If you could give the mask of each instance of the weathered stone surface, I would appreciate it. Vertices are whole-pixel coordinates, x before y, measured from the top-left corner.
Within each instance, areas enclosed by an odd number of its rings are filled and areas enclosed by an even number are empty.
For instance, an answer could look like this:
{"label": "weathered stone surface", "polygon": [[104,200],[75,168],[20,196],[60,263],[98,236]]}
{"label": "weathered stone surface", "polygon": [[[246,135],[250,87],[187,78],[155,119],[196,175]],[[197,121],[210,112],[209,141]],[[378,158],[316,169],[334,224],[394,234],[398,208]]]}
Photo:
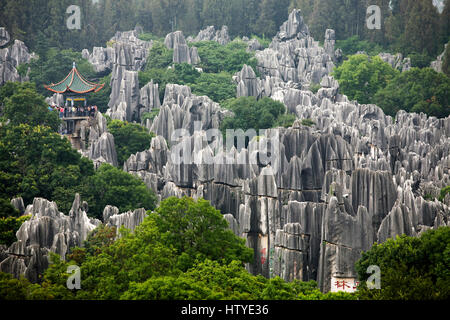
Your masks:
{"label": "weathered stone surface", "polygon": [[6,48],[0,50],[0,86],[9,81],[15,82],[25,80],[27,79],[21,79],[21,78],[16,68],[21,64],[28,63],[34,56],[34,54],[30,54],[27,47],[23,42],[19,40],[15,40],[13,44]]}
{"label": "weathered stone surface", "polygon": [[209,26],[204,29],[200,31],[196,37],[191,41],[193,42],[206,41],[215,41],[222,45],[226,45],[230,42],[230,38],[228,32],[228,27],[226,26],[222,26],[221,30],[216,30],[214,26]]}
{"label": "weathered stone surface", "polygon": [[113,119],[116,119],[124,121],[130,121],[137,120],[139,116],[139,112],[138,107],[140,99],[138,72],[126,70],[126,68],[119,65],[115,65],[112,75],[111,82],[111,93],[110,97],[109,108],[106,113],[109,116]]}
{"label": "weathered stone surface", "polygon": [[10,36],[8,32],[5,27],[0,27],[0,47],[2,47],[8,44],[10,40]]}
{"label": "weathered stone surface", "polygon": [[109,163],[114,166],[118,166],[117,157],[114,141],[114,137],[110,132],[106,132],[101,135],[97,141],[92,143],[89,150],[89,158],[95,162],[99,164],[104,163]]}
{"label": "weathered stone surface", "polygon": [[21,215],[24,214],[25,210],[24,202],[23,201],[22,197],[18,197],[11,200],[11,204],[14,208],[18,210]]}
{"label": "weathered stone surface", "polygon": [[165,46],[169,49],[174,50],[173,55],[173,63],[186,63],[196,65],[200,62],[200,59],[196,48],[190,49],[187,44],[184,36],[182,31],[176,31],[167,35],[164,42]]}
{"label": "weathered stone surface", "polygon": [[48,105],[57,106],[64,106],[65,104],[65,100],[63,95],[58,93],[56,93],[51,96],[51,97],[46,98],[45,100]]}
{"label": "weathered stone surface", "polygon": [[87,59],[92,65],[96,73],[103,73],[112,70],[113,64],[115,58],[114,57],[115,53],[114,48],[110,47],[105,48],[101,47],[94,47],[91,54],[86,48],[82,51],[83,58]]}
{"label": "weathered stone surface", "polygon": [[17,232],[16,236],[18,240],[11,245],[6,251],[7,258],[0,262],[0,271],[12,273],[16,277],[24,276],[32,282],[38,282],[42,273],[48,266],[48,253],[53,252],[59,254],[64,260],[69,248],[76,246],[81,246],[88,234],[100,224],[100,220],[90,219],[86,215],[87,206],[85,202],[81,202],[80,196],[76,194],[72,207],[68,216],[58,211],[56,204],[41,198],[35,198],[32,205],[28,206],[25,212],[26,215],[31,215],[31,219],[24,222]]}
{"label": "weathered stone surface", "polygon": [[103,215],[104,219],[104,223],[109,226],[115,226],[118,233],[121,227],[134,231],[137,226],[142,223],[142,222],[147,215],[146,211],[143,208],[121,214],[111,214],[111,210],[112,211],[118,212],[118,208],[112,207],[114,209],[109,208],[105,208]]}
{"label": "weathered stone surface", "polygon": [[395,54],[397,55],[393,55],[389,53],[380,53],[378,56],[384,61],[388,63],[394,68],[403,72],[407,71],[411,69],[411,63],[410,58],[403,58],[403,55],[400,53]]}
{"label": "weathered stone surface", "polygon": [[161,101],[160,103],[158,84],[152,80],[140,89],[139,114],[140,118],[144,112],[149,112],[154,109],[159,109],[161,106]]}
{"label": "weathered stone surface", "polygon": [[[450,184],[450,117],[442,119],[401,111],[394,118],[386,115],[377,105],[361,105],[340,93],[338,83],[329,74],[340,53],[334,49],[334,31],[327,30],[323,49],[310,35],[297,9],[289,17],[267,50],[256,52],[261,79],[256,78],[254,70],[246,66],[235,75],[238,96],[270,97],[285,104],[287,111],[298,118],[290,128],[273,128],[249,138],[247,144],[225,148],[222,134],[219,130],[221,121],[232,113],[206,97],[194,96],[188,86],[168,84],[158,116],[146,126],[156,134],[148,149],[131,156],[124,164],[123,169],[139,178],[157,194],[159,201],[171,196],[204,198],[223,213],[234,233],[244,238],[248,246],[254,250],[254,261],[245,267],[251,272],[269,277],[280,276],[285,279],[317,280],[322,291],[330,291],[332,278],[355,278],[354,262],[359,259],[361,251],[368,250],[375,241],[382,242],[399,234],[418,235],[429,229],[450,224],[449,196],[442,202],[424,200],[425,194],[437,197],[440,189]],[[135,80],[133,85],[113,86],[114,100],[111,105],[118,118],[127,119],[135,112],[157,108],[157,87],[151,83],[138,92],[138,84]],[[89,144],[92,155],[113,158],[109,141],[100,142],[101,138],[107,136],[106,121],[100,117],[90,133]],[[144,212],[138,210],[120,215],[118,208],[106,207],[103,220],[117,226],[124,225],[133,228],[141,222]],[[125,71],[133,72],[128,52],[124,51],[113,66],[113,78],[120,83],[125,79]],[[29,260],[9,260],[3,268],[17,274],[28,269]],[[176,42],[186,45],[181,33],[173,33],[166,38],[166,45],[174,49]],[[320,83],[321,87],[314,95],[309,89],[312,83]],[[397,57],[385,56],[387,60],[397,65]],[[63,240],[59,240],[58,250],[63,251]],[[178,57],[189,54],[180,48]],[[33,253],[37,264],[42,255]]]}
{"label": "weathered stone surface", "polygon": [[89,124],[89,129],[88,146],[83,145],[82,152],[83,156],[87,157],[93,161],[96,168],[97,168],[103,163],[108,163],[114,166],[118,166],[117,159],[117,155],[115,147],[114,139],[113,135],[108,132],[107,127],[107,122],[105,117],[103,117],[101,113],[97,113],[93,123]]}
{"label": "weathered stone surface", "polygon": [[448,42],[445,46],[444,50],[436,59],[436,60],[431,62],[430,67],[436,71],[437,72],[443,72],[442,69],[443,61],[446,51],[448,48]]}
{"label": "weathered stone surface", "polygon": [[237,84],[237,97],[250,97],[248,96],[260,97],[261,91],[261,86],[260,82],[257,78],[255,73],[251,66],[244,64],[244,65],[241,71],[235,74],[234,80]]}
{"label": "weathered stone surface", "polygon": [[[283,81],[303,84],[316,83],[320,83],[321,79],[332,71],[334,66],[333,60],[336,59],[334,48],[335,38],[333,30],[327,29],[325,36],[325,48],[320,47],[318,43],[310,35],[308,27],[303,20],[300,10],[293,10],[289,16],[289,18],[280,28],[280,30],[270,45],[268,49],[256,52],[256,57],[258,61],[258,71],[263,75],[263,79],[269,76],[279,78]],[[272,89],[272,95],[274,94]]]}

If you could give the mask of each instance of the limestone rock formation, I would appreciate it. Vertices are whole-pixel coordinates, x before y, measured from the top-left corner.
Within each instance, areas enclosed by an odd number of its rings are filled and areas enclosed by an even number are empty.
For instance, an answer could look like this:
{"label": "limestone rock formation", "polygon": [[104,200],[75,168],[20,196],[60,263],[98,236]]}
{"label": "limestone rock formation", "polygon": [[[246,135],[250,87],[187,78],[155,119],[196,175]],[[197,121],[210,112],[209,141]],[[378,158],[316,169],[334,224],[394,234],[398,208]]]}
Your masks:
{"label": "limestone rock formation", "polygon": [[380,53],[378,56],[385,62],[389,63],[392,67],[393,68],[399,70],[403,72],[407,71],[411,69],[411,62],[410,58],[403,58],[403,55],[400,53],[395,54],[397,55],[393,55],[389,53]]}
{"label": "limestone rock formation", "polygon": [[261,91],[261,87],[260,80],[257,78],[253,68],[244,64],[243,68],[242,68],[241,72],[236,73],[234,80],[237,84],[237,97],[250,97],[248,96],[260,97]]}
{"label": "limestone rock formation", "polygon": [[154,109],[159,109],[161,106],[161,101],[160,103],[158,84],[151,80],[151,82],[147,83],[145,86],[140,89],[140,95],[139,108],[140,106],[139,112],[139,116],[140,116],[145,112],[149,112]]}
{"label": "limestone rock formation", "polygon": [[435,61],[432,61],[430,67],[436,71],[437,72],[442,72],[442,69],[443,61],[446,51],[448,48],[448,42],[445,46],[444,51],[439,55]]}
{"label": "limestone rock formation", "polygon": [[[42,274],[49,265],[49,252],[57,253],[63,260],[73,247],[82,245],[92,231],[102,223],[99,219],[87,218],[88,204],[82,200],[77,193],[68,216],[59,212],[56,204],[45,199],[35,198],[32,205],[27,206],[24,215],[31,215],[30,219],[23,223],[17,232],[17,240],[8,248],[4,247],[0,248],[0,271],[11,273],[17,278],[24,276],[32,282],[40,282]],[[139,209],[121,214],[119,214],[119,209],[111,206],[106,206],[103,213],[103,224],[111,226],[115,226],[118,232],[121,226],[133,231],[144,219],[147,215],[145,209]],[[20,198],[15,203],[20,202]]]}
{"label": "limestone rock formation", "polygon": [[176,32],[169,33],[166,37],[164,43],[167,48],[173,50],[173,63],[186,63],[196,65],[201,61],[198,54],[197,48],[193,47],[190,49],[187,43],[182,31],[174,31]]}
{"label": "limestone rock formation", "polygon": [[22,197],[18,197],[11,200],[11,205],[17,210],[18,210],[21,215],[23,215],[25,212],[25,208],[24,203]]}
{"label": "limestone rock formation", "polygon": [[111,84],[111,93],[110,97],[109,108],[106,113],[109,116],[113,119],[117,119],[123,121],[130,121],[137,120],[139,116],[138,106],[140,101],[140,97],[138,73],[137,71],[129,71],[124,67],[116,64],[112,73]]}
{"label": "limestone rock formation", "polygon": [[[30,54],[27,47],[23,42],[19,40],[15,40],[13,44],[6,48],[0,50],[0,86],[9,81],[22,81],[21,77],[17,71],[17,67],[22,64],[27,63],[34,57],[34,54]],[[7,31],[4,35],[6,38]]]}
{"label": "limestone rock formation", "polygon": [[82,152],[83,156],[87,157],[93,161],[96,169],[103,163],[108,163],[114,166],[118,166],[117,155],[114,140],[114,136],[108,132],[106,119],[101,113],[97,113],[94,123],[92,123],[85,127],[80,128],[82,132],[81,136],[83,141],[88,140],[87,145],[82,144]]}
{"label": "limestone rock formation", "polygon": [[[220,148],[223,142],[221,133],[215,136],[205,130],[218,128],[221,120],[227,112],[205,98],[192,95],[188,87],[168,84],[160,113],[153,124],[152,130],[157,134],[150,149],[130,156],[123,169],[139,177],[163,199],[172,196],[204,197],[223,213],[233,231],[244,238],[255,253],[254,261],[246,266],[250,272],[270,277],[278,275],[287,280],[297,279],[318,281],[322,291],[330,291],[332,279],[356,278],[354,263],[359,259],[361,251],[368,250],[375,241],[380,242],[403,233],[414,236],[427,229],[450,224],[450,208],[445,203],[424,200],[422,190],[431,190],[435,194],[450,181],[450,117],[441,119],[400,111],[394,120],[375,105],[360,105],[339,93],[338,83],[331,76],[323,76],[320,82],[322,88],[315,94],[294,84],[271,78],[257,79],[246,65],[234,78],[244,94],[255,91],[262,95],[269,91],[273,98],[283,102],[298,119],[291,128],[270,129],[256,139],[250,139],[247,147],[226,149]],[[171,138],[176,129],[184,129],[183,135]],[[181,162],[177,161],[182,154],[187,156]],[[277,155],[266,162],[268,154]],[[302,124],[307,118],[312,124]]]}
{"label": "limestone rock formation", "polygon": [[82,50],[82,54],[83,58],[87,59],[92,65],[96,73],[104,73],[108,71],[112,70],[115,52],[114,48],[110,47],[105,48],[101,47],[94,47],[91,54],[87,49]]}
{"label": "limestone rock formation", "polygon": [[334,44],[335,40],[334,31],[330,29],[327,30],[325,36],[325,48],[319,46],[318,42],[313,39],[310,35],[308,27],[304,22],[300,10],[293,10],[289,16],[289,18],[280,28],[280,30],[273,40],[268,49],[256,52],[256,57],[258,61],[258,70],[263,76],[263,78],[270,77],[278,78],[285,82],[291,82],[303,84],[314,83],[320,83],[321,79],[332,71],[334,66],[333,60],[335,59],[334,52]]}
{"label": "limestone rock formation", "polygon": [[8,32],[5,27],[0,27],[0,47],[2,47],[8,44],[10,40],[10,36]]}
{"label": "limestone rock formation", "polygon": [[144,220],[147,215],[146,211],[142,208],[131,211],[125,213],[119,214],[119,209],[115,207],[107,206],[104,210],[103,216],[105,225],[112,226],[116,227],[117,233],[119,233],[120,228],[123,227],[132,231],[134,231],[137,226]]}
{"label": "limestone rock formation", "polygon": [[83,241],[87,238],[88,234],[100,224],[100,220],[90,219],[87,216],[87,204],[81,201],[80,197],[77,193],[68,217],[59,211],[56,204],[41,198],[35,198],[32,205],[28,206],[24,215],[31,215],[31,219],[24,222],[17,232],[17,242],[15,242],[4,252],[7,257],[0,262],[0,271],[12,273],[17,278],[23,275],[32,282],[40,282],[40,276],[48,266],[48,253],[53,252],[59,255],[64,259],[70,248],[77,246],[81,246]]}
{"label": "limestone rock formation", "polygon": [[221,30],[216,30],[214,26],[209,26],[204,29],[200,31],[196,37],[191,41],[193,42],[206,41],[215,41],[222,45],[226,45],[230,42],[230,38],[228,32],[228,27],[226,26],[222,26]]}

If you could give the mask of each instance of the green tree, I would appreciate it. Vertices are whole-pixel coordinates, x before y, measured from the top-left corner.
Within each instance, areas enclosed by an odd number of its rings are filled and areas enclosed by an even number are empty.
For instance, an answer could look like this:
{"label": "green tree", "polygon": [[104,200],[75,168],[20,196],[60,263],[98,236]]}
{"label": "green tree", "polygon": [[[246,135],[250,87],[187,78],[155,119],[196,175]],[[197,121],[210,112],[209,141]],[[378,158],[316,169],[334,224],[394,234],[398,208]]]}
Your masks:
{"label": "green tree", "polygon": [[59,130],[60,121],[56,112],[49,111],[44,99],[44,97],[37,93],[32,83],[17,83],[9,82],[0,89],[0,96],[4,105],[4,118],[9,119],[13,125],[26,124],[33,126],[41,125],[50,127],[55,131]]}
{"label": "green tree", "polygon": [[221,45],[214,41],[204,41],[200,42],[196,42],[194,45],[198,48],[198,52],[201,60],[200,67],[207,73],[219,73],[223,71],[233,74],[241,70],[244,64],[251,66],[255,71],[257,62],[254,57],[254,53],[246,52],[247,47],[246,43],[241,41],[233,41],[224,46]]}
{"label": "green tree", "polygon": [[[447,300],[450,295],[450,227],[442,227],[436,230],[428,230],[419,237],[410,237],[403,235],[395,239],[391,239],[381,244],[374,244],[370,250],[362,254],[361,258],[356,264],[356,270],[361,283],[358,289],[358,295],[361,299],[406,300]],[[366,281],[370,275],[365,272],[370,265],[377,265],[381,271],[381,289],[367,289]]]}
{"label": "green tree", "polygon": [[365,55],[353,55],[339,67],[335,69],[333,75],[339,83],[341,92],[347,95],[352,100],[357,100],[359,103],[364,104],[373,103],[374,96],[378,91],[386,86],[392,78],[399,73],[399,72],[383,61],[377,56],[373,57],[369,57]]}
{"label": "green tree", "polygon": [[113,120],[108,123],[108,128],[109,132],[113,135],[117,153],[119,166],[122,166],[123,164],[131,155],[149,148],[151,140],[154,136],[153,134],[149,133],[147,129],[138,124],[134,124],[117,120]]}
{"label": "green tree", "polygon": [[[249,129],[253,129],[257,130],[262,129],[269,129],[276,125],[284,125],[289,124],[292,119],[286,116],[286,109],[283,104],[266,97],[257,101],[255,97],[242,97],[235,99],[231,99],[223,103],[223,106],[233,112],[234,116],[226,117],[222,122],[220,127],[223,133],[227,129],[241,129],[245,131]],[[290,120],[287,123],[286,120]]]}
{"label": "green tree", "polygon": [[111,93],[111,88],[110,84],[111,80],[111,74],[110,74],[100,79],[99,83],[105,84],[104,88],[98,92],[94,92],[90,93],[87,99],[88,99],[88,104],[92,106],[97,106],[99,112],[104,113],[107,111]]}
{"label": "green tree", "polygon": [[245,246],[244,240],[236,237],[228,227],[228,224],[220,212],[210,205],[208,201],[201,199],[197,201],[186,197],[180,199],[172,198],[165,199],[155,211],[154,218],[160,231],[164,236],[165,242],[175,248],[179,256],[177,260],[177,267],[182,270],[186,270],[193,265],[195,259],[202,260],[206,259],[219,260],[223,259],[227,262],[234,260],[239,260],[243,262],[250,262],[253,255],[251,250]]}
{"label": "green tree", "polygon": [[430,68],[417,69],[419,68],[412,68],[411,70],[400,73],[388,83],[386,87],[379,90],[374,97],[373,101],[383,109],[386,114],[395,115],[398,110],[404,110],[408,112],[423,112],[430,116],[445,117],[450,114],[450,97],[448,93],[450,92],[450,78],[444,74],[436,72]]}
{"label": "green tree", "polygon": [[[94,174],[94,170],[92,162],[86,158],[82,158],[78,152],[72,148],[70,142],[59,135],[49,127],[37,126],[31,126],[27,124],[21,124],[17,126],[11,125],[0,126],[0,179],[2,183],[0,198],[9,199],[20,195],[24,200],[25,205],[31,203],[34,197],[42,197],[50,200],[59,194],[58,190],[64,190],[80,186],[84,178]],[[57,199],[57,203],[61,210],[70,209],[75,192],[71,194]]]}
{"label": "green tree", "polygon": [[155,68],[162,69],[166,68],[172,64],[173,58],[173,50],[168,49],[162,42],[157,41],[153,45],[149,52],[149,56],[148,56],[146,64],[146,70],[150,70]]}
{"label": "green tree", "polygon": [[447,186],[441,189],[439,197],[439,201],[444,201],[445,197],[449,192],[450,194],[450,185]]}
{"label": "green tree", "polygon": [[139,179],[123,171],[108,164],[103,164],[95,173],[95,175],[89,177],[85,183],[86,188],[82,194],[89,204],[89,214],[98,218],[102,217],[103,210],[106,205],[112,205],[118,207],[121,213],[139,208],[144,208],[151,211],[155,208],[156,198],[153,192]]}
{"label": "green tree", "polygon": [[4,245],[9,246],[17,240],[16,233],[20,227],[24,222],[30,218],[30,216],[15,217],[13,216],[8,216],[6,217],[0,217],[0,245]]}
{"label": "green tree", "polygon": [[449,78],[450,76],[450,48],[448,45],[444,55],[442,69],[443,73],[445,73]]}
{"label": "green tree", "polygon": [[222,72],[217,74],[211,73],[202,73],[195,83],[190,85],[193,93],[199,96],[207,96],[216,102],[221,102],[228,99],[235,97],[236,93],[236,88],[232,81],[231,75],[225,72]]}

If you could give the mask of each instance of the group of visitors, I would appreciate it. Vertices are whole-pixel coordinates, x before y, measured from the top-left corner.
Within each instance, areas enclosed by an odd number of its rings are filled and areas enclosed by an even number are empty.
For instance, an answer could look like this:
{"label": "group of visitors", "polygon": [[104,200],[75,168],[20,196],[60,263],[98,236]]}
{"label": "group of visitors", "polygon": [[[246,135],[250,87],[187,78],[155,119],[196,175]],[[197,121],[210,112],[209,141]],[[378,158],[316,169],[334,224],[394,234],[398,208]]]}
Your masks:
{"label": "group of visitors", "polygon": [[97,106],[76,106],[78,107],[72,106],[66,106],[61,107],[55,106],[49,106],[49,110],[51,111],[55,110],[59,112],[59,117],[61,118],[76,117],[94,117],[98,109]]}

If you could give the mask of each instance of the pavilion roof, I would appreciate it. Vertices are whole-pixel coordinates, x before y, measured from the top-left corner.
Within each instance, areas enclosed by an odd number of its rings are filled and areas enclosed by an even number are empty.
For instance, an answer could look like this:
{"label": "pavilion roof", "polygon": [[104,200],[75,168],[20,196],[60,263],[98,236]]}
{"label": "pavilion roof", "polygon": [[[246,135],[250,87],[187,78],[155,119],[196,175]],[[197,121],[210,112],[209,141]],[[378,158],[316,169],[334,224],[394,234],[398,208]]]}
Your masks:
{"label": "pavilion roof", "polygon": [[101,90],[104,86],[104,84],[97,84],[87,80],[80,74],[76,67],[75,62],[72,69],[65,79],[60,82],[56,84],[46,85],[45,88],[50,91],[57,93],[66,93],[71,92],[81,94],[92,92],[97,92]]}

